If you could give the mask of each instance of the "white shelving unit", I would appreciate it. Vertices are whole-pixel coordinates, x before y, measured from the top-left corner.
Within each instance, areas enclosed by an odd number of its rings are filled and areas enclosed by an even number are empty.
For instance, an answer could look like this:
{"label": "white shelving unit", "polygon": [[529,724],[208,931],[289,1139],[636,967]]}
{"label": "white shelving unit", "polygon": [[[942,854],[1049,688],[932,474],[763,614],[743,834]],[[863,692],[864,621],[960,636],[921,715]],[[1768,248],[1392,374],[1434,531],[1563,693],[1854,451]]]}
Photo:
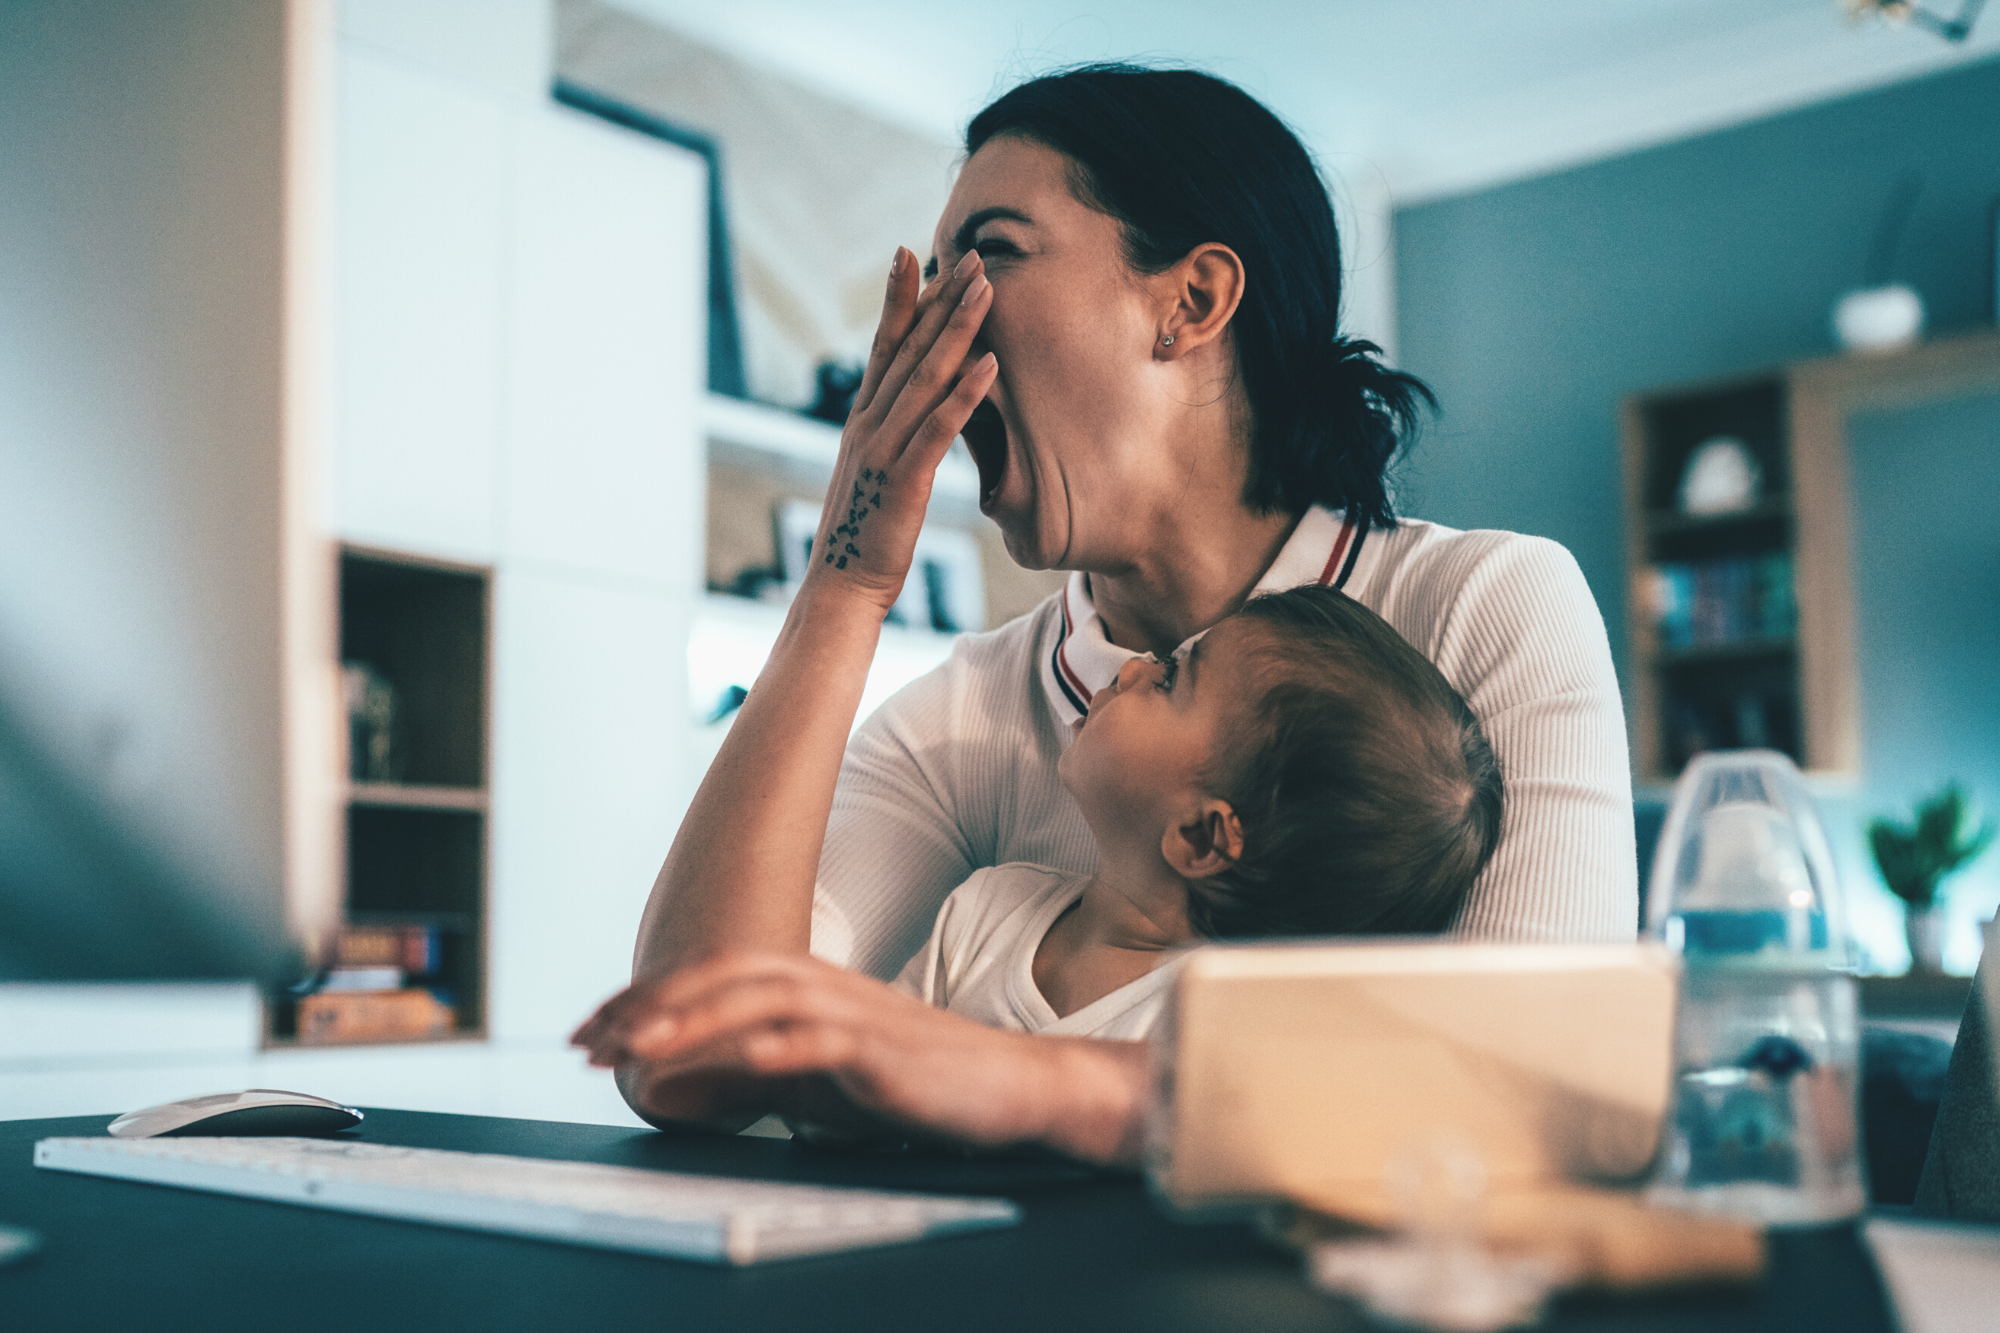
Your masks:
{"label": "white shelving unit", "polygon": [[[697,774],[705,773],[733,721],[734,714],[712,724],[701,724],[733,684],[748,689],[759,674],[783,625],[787,604],[708,592],[696,607],[687,645],[689,705],[698,722],[693,759]],[[855,726],[898,689],[948,659],[957,635],[885,624],[856,715]]]}
{"label": "white shelving unit", "polygon": [[[755,466],[774,458],[798,468],[830,475],[839,455],[840,428],[784,409],[708,393],[701,408],[701,424],[713,459]],[[961,441],[955,441],[937,474],[933,496],[977,506],[979,495],[978,471]]]}

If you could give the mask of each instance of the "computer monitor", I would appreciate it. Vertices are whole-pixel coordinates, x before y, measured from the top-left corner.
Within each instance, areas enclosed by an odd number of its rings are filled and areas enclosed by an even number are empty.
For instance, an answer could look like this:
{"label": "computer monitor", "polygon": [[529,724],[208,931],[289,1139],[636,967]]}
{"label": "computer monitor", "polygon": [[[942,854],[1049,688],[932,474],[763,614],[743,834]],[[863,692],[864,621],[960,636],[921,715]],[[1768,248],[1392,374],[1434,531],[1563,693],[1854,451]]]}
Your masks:
{"label": "computer monitor", "polygon": [[339,858],[332,552],[311,508],[322,419],[316,294],[329,267],[317,246],[327,161],[324,6],[183,0],[145,7],[85,0],[12,0],[0,10],[0,980],[274,977],[327,931],[338,905]]}

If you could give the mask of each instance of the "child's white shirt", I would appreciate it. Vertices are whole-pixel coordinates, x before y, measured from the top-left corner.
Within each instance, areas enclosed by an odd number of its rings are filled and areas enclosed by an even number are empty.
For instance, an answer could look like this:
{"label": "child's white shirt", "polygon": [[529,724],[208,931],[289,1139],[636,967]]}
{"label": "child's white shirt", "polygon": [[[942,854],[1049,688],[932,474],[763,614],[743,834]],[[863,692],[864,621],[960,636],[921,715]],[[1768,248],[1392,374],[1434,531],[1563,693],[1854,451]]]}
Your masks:
{"label": "child's white shirt", "polygon": [[1027,863],[1011,863],[978,870],[948,896],[923,947],[907,962],[893,985],[928,1003],[994,1027],[1055,1035],[1133,1040],[1146,1038],[1163,1004],[1182,955],[1168,959],[1150,973],[1064,1017],[1056,1014],[1033,980],[1032,967],[1038,947],[1057,919],[1080,897],[1089,878]]}

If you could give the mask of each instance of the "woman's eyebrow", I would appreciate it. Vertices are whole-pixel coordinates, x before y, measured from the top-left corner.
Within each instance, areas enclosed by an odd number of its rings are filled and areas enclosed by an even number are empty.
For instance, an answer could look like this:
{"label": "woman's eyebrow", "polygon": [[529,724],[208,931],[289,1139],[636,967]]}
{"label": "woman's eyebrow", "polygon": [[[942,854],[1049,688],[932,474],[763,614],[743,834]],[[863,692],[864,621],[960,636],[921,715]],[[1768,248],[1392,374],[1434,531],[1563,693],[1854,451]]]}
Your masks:
{"label": "woman's eyebrow", "polygon": [[[970,249],[980,227],[989,221],[1001,219],[1014,221],[1033,226],[1033,219],[1017,210],[1003,206],[992,206],[977,211],[968,216],[954,234],[952,245],[956,253],[962,255]],[[923,276],[926,281],[936,278],[939,267],[938,258],[934,254],[924,263]]]}

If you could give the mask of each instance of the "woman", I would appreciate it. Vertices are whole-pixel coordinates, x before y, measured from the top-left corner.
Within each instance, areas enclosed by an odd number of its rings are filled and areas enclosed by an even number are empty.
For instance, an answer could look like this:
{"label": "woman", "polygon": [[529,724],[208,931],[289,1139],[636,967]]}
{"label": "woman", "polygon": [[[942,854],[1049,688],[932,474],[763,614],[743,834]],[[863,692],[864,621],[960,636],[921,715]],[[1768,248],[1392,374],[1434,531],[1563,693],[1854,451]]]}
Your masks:
{"label": "woman", "polygon": [[[768,664],[682,826],[642,924],[633,985],[578,1032],[598,1062],[617,1065],[628,1102],[654,1122],[737,1122],[779,1105],[823,1119],[856,1114],[979,1144],[1037,1142],[1093,1160],[1131,1160],[1139,1143],[1146,1075],[1144,1052],[1128,1044],[996,1032],[888,998],[881,983],[921,942],[943,897],[978,866],[1024,860],[1087,874],[1096,852],[1054,769],[1093,695],[1136,653],[1168,654],[1261,591],[1316,581],[1340,584],[1435,662],[1487,729],[1510,793],[1500,846],[1455,926],[1461,933],[1508,939],[1624,939],[1636,929],[1636,881],[1622,713],[1601,620],[1574,561],[1553,543],[1502,533],[1462,533],[1393,517],[1383,474],[1424,388],[1338,335],[1339,247],[1326,190],[1296,138],[1259,103],[1227,83],[1193,72],[1092,66],[1023,84],[975,117],[921,293],[913,259],[899,250],[868,373],[847,426],[814,564]],[[881,620],[900,587],[937,459],[961,431],[980,468],[982,506],[1023,566],[1075,570],[1060,595],[1000,631],[963,640],[948,664],[894,697],[845,745]]]}

